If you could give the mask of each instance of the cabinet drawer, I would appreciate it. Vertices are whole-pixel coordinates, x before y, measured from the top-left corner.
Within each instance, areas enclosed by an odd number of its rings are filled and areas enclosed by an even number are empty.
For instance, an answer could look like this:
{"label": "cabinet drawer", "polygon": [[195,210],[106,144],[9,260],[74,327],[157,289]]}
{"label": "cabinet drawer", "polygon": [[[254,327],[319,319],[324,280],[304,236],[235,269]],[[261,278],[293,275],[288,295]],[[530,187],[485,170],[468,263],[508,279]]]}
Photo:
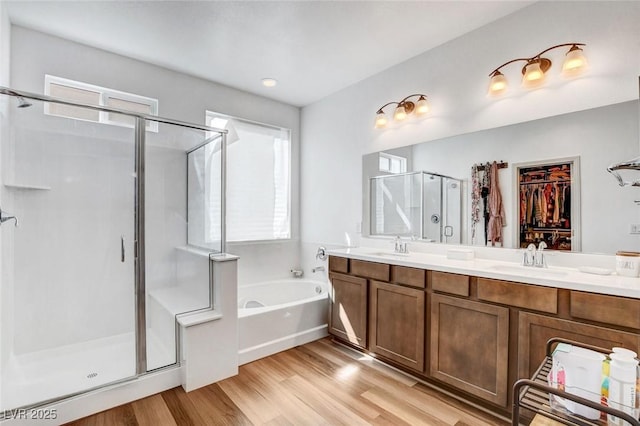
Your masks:
{"label": "cabinet drawer", "polygon": [[469,296],[469,276],[456,274],[433,271],[432,274],[432,287],[433,291],[452,294],[467,297]]}
{"label": "cabinet drawer", "polygon": [[527,309],[556,314],[558,311],[558,304],[557,289],[545,287],[482,278],[478,278],[477,287],[478,299]]}
{"label": "cabinet drawer", "polygon": [[390,265],[386,264],[364,261],[351,259],[351,274],[362,277],[369,278],[382,281],[389,281],[390,271]]}
{"label": "cabinet drawer", "polygon": [[395,283],[425,289],[425,275],[426,271],[421,269],[393,265],[391,268],[391,281]]}
{"label": "cabinet drawer", "polygon": [[640,300],[621,297],[588,293],[576,291],[571,291],[570,301],[570,313],[572,317],[631,328],[640,329]]}
{"label": "cabinet drawer", "polygon": [[348,273],[349,259],[340,257],[330,256],[329,259],[329,270],[331,271],[343,273]]}

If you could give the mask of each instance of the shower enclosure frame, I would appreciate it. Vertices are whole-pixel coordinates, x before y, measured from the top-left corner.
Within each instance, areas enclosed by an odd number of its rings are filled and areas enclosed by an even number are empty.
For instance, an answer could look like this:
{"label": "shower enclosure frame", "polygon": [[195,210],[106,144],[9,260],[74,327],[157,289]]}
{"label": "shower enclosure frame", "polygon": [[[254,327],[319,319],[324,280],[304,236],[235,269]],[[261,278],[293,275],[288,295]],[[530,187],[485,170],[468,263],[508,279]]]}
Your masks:
{"label": "shower enclosure frame", "polygon": [[[27,408],[60,401],[81,394],[118,383],[130,381],[148,373],[147,369],[146,332],[146,296],[145,257],[145,175],[146,131],[145,124],[147,120],[201,131],[218,133],[221,143],[221,238],[220,249],[222,254],[226,252],[226,182],[227,130],[204,125],[130,111],[116,108],[86,104],[9,88],[0,85],[0,94],[21,99],[27,99],[89,109],[97,111],[124,115],[134,118],[134,159],[135,169],[134,204],[134,280],[135,334],[136,370],[135,375],[72,394],[36,403]],[[0,421],[4,417],[0,415]],[[176,363],[180,362],[178,357]]]}

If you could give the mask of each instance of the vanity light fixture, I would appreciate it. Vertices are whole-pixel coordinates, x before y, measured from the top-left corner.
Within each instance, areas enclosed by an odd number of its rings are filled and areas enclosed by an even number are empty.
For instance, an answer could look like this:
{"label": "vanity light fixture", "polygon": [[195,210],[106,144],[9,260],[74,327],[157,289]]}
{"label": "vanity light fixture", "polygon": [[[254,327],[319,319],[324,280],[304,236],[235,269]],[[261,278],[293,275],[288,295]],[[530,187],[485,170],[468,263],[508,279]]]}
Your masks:
{"label": "vanity light fixture", "polygon": [[[430,111],[430,107],[425,95],[421,94],[414,94],[406,97],[398,102],[388,102],[378,109],[376,113],[375,124],[375,128],[383,128],[387,125],[388,121],[387,117],[384,112],[384,108],[390,105],[397,105],[393,114],[393,119],[396,121],[404,121],[409,115],[413,113],[418,116],[426,115]],[[419,97],[415,102],[408,100],[413,97]]]}
{"label": "vanity light fixture", "polygon": [[562,69],[562,74],[568,77],[577,75],[583,72],[586,67],[587,63],[586,59],[580,46],[585,46],[585,43],[565,43],[550,47],[535,55],[529,58],[519,58],[511,60],[501,65],[490,73],[489,95],[499,95],[505,92],[507,88],[507,79],[500,70],[507,65],[516,62],[523,61],[527,62],[522,69],[523,78],[522,83],[525,88],[533,88],[538,87],[544,83],[546,72],[551,68],[552,62],[547,58],[541,56],[551,50],[562,47],[570,46],[569,50],[566,54]]}

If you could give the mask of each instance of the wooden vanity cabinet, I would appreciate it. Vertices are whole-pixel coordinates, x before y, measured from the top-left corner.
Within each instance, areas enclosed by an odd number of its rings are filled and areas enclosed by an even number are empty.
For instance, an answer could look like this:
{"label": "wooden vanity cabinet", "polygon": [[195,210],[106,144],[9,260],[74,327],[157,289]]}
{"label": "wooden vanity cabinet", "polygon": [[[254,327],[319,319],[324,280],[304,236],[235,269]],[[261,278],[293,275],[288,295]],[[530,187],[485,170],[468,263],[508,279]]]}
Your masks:
{"label": "wooden vanity cabinet", "polygon": [[337,273],[330,273],[330,278],[332,284],[329,323],[329,333],[343,340],[352,344],[363,348],[367,348],[367,305],[368,287],[366,279]]}
{"label": "wooden vanity cabinet", "polygon": [[561,337],[607,348],[619,346],[640,352],[640,300],[636,299],[450,273],[351,259],[330,259],[330,276],[333,286],[329,332],[337,338],[359,347],[428,381],[436,381],[488,402],[499,411],[507,414],[511,387],[518,378],[530,378],[544,358],[547,339]]}
{"label": "wooden vanity cabinet", "polygon": [[[519,314],[518,349],[518,376],[522,378],[530,378],[545,357],[546,342],[553,337],[561,337],[604,348],[623,347],[637,351],[640,346],[640,334],[568,320],[524,312]],[[600,308],[594,306],[592,310],[596,311]]]}
{"label": "wooden vanity cabinet", "polygon": [[376,281],[370,281],[369,321],[369,350],[399,364],[403,365],[419,372],[424,372],[425,311],[425,292],[421,289],[412,288]]}
{"label": "wooden vanity cabinet", "polygon": [[507,406],[509,386],[508,380],[509,308],[438,294],[432,294],[430,306],[431,318],[430,351],[430,376],[464,391],[503,407]]}

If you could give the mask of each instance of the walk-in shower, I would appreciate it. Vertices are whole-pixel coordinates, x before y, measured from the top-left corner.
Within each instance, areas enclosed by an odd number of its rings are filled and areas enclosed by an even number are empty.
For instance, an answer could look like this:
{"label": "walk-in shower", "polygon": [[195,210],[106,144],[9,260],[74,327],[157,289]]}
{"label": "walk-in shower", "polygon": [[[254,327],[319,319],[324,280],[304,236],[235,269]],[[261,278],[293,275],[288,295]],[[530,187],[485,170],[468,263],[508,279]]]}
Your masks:
{"label": "walk-in shower", "polygon": [[[0,207],[2,211],[0,229],[0,413],[52,401],[125,380],[178,363],[175,314],[210,307],[212,300],[208,253],[224,252],[224,189],[225,131],[203,126],[97,106],[82,105],[0,87]],[[188,220],[205,214],[205,206],[197,208],[191,198],[201,198],[217,208],[207,210],[206,218],[210,232],[205,244],[196,249],[188,244]],[[74,119],[48,113],[48,104],[119,116],[118,125]]]}

